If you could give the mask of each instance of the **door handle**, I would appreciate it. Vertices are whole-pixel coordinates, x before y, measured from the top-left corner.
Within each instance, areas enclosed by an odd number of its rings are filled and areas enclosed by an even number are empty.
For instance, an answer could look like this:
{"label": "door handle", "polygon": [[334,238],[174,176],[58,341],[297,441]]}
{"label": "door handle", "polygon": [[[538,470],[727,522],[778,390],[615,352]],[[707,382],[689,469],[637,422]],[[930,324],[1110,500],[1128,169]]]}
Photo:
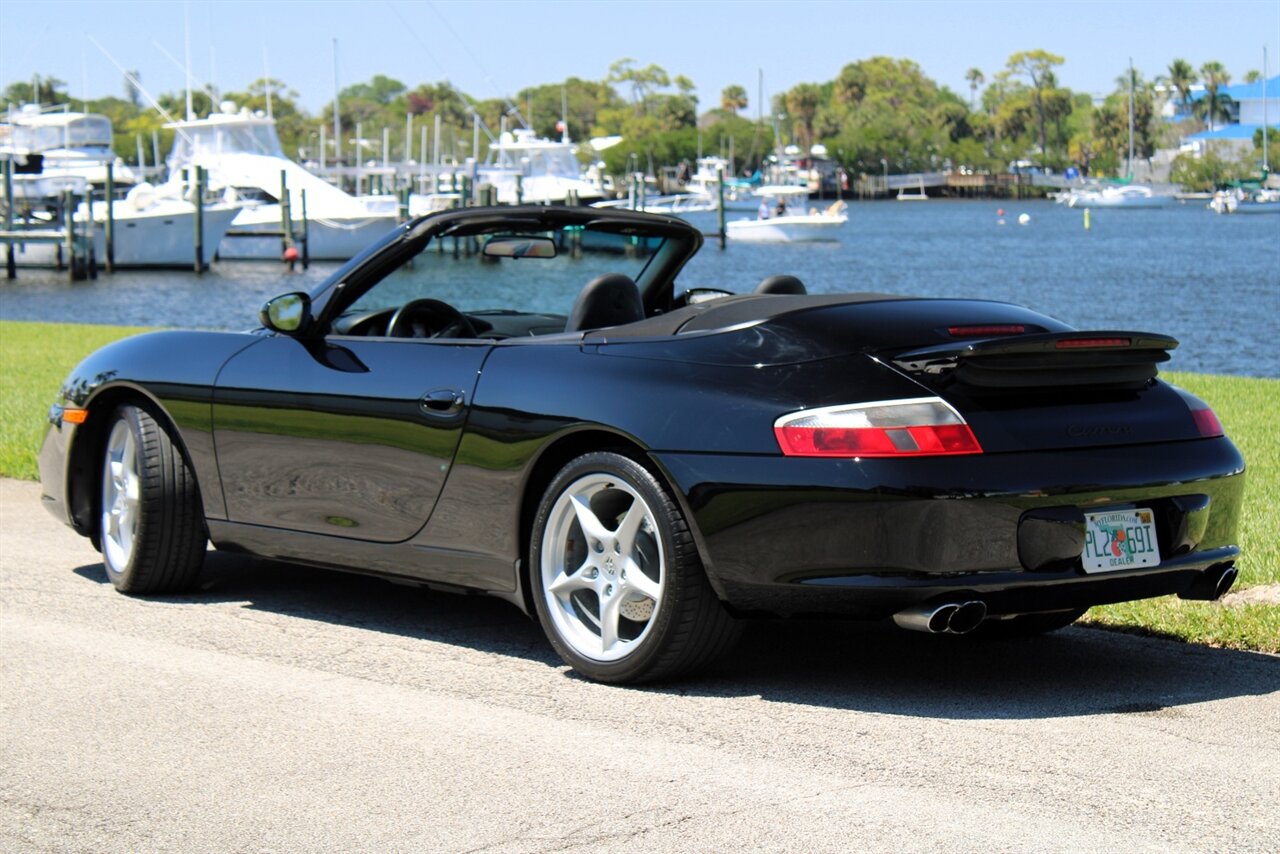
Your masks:
{"label": "door handle", "polygon": [[436,415],[453,415],[461,410],[465,402],[465,395],[461,390],[453,389],[436,389],[425,394],[420,400],[420,406],[426,413]]}

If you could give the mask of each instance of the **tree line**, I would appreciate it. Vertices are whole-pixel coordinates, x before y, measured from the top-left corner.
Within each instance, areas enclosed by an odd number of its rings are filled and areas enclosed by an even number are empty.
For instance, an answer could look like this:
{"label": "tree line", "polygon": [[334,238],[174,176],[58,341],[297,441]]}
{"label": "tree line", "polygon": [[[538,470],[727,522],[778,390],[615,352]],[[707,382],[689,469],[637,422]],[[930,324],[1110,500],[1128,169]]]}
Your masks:
{"label": "tree line", "polygon": [[[961,169],[1000,173],[1019,160],[1059,172],[1073,166],[1084,176],[1122,176],[1128,167],[1130,91],[1133,99],[1134,157],[1148,159],[1159,149],[1176,148],[1182,136],[1226,122],[1233,108],[1224,91],[1232,77],[1220,61],[1206,62],[1197,69],[1180,57],[1153,79],[1126,68],[1116,79],[1114,90],[1100,100],[1061,86],[1056,75],[1065,58],[1040,49],[1012,53],[1004,67],[991,73],[969,68],[967,99],[929,78],[915,61],[878,56],[847,63],[832,81],[798,84],[774,96],[768,105],[752,104],[744,85],[726,86],[717,105],[702,109],[690,78],[625,57],[612,64],[604,80],[568,79],[521,89],[513,98],[475,99],[446,82],[407,84],[383,75],[344,88],[337,96],[345,162],[352,161],[356,135],[373,142],[358,150],[361,160],[379,159],[384,127],[391,132],[390,160],[418,159],[420,138],[406,139],[406,116],[412,117],[414,138],[423,126],[442,129],[438,143],[445,158],[459,161],[471,155],[476,122],[480,124],[481,153],[503,127],[529,126],[541,136],[557,137],[563,127],[575,140],[620,134],[624,141],[600,154],[611,175],[692,161],[698,154],[734,154],[735,168],[749,173],[780,145],[795,145],[805,152],[818,143],[851,175]],[[279,79],[259,79],[242,92],[195,91],[192,96],[195,112],[202,116],[224,99],[256,111],[271,107],[286,154],[302,160],[318,160],[322,124],[331,138],[332,102],[313,117],[298,105],[299,94]],[[137,162],[135,137],[160,131],[163,151],[172,143],[161,114],[143,101],[136,82],[127,79],[124,96],[86,101],[83,108],[109,116],[116,130],[115,150],[128,162]],[[1192,186],[1255,176],[1262,161],[1259,140],[1253,152],[1237,159],[1208,152],[1203,158],[1180,157],[1173,178]],[[70,103],[63,82],[48,76],[10,84],[3,95],[8,103]],[[174,117],[185,114],[185,92],[159,95],[157,104]],[[1168,101],[1178,108],[1173,122],[1160,115]],[[1262,75],[1250,70],[1242,79],[1250,83]],[[1193,99],[1196,84],[1203,84],[1203,96]]]}

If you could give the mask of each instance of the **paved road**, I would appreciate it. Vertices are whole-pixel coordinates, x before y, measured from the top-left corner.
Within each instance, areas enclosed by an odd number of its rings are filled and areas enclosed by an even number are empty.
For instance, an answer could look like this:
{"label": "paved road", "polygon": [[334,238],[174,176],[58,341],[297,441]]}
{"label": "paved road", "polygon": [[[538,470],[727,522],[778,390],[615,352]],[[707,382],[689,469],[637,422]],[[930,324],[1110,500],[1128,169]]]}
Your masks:
{"label": "paved road", "polygon": [[731,659],[698,681],[641,691],[582,682],[554,659],[536,627],[505,603],[401,588],[374,580],[211,554],[205,590],[193,596],[138,600],[113,593],[91,548],[38,508],[36,485],[0,480],[0,851],[645,851],[1276,850],[1280,825],[1280,659],[1081,629],[1030,642],[973,643],[835,623],[756,625]]}

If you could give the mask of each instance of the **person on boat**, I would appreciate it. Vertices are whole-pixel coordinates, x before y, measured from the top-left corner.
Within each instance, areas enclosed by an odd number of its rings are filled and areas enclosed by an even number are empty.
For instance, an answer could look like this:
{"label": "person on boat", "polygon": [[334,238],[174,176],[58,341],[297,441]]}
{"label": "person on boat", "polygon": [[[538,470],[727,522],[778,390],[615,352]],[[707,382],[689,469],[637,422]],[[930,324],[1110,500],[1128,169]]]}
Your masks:
{"label": "person on boat", "polygon": [[785,216],[787,212],[785,200],[783,198],[779,198],[776,205],[774,215],[777,217]]}
{"label": "person on boat", "polygon": [[765,220],[769,218],[769,208],[767,200],[762,199],[757,211],[758,219]]}

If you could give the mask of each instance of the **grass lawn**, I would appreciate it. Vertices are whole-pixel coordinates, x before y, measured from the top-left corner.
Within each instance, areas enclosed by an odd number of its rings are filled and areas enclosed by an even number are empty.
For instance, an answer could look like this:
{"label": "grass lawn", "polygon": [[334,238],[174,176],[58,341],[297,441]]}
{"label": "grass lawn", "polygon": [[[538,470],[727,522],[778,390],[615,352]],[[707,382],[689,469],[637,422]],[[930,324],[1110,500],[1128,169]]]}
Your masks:
{"label": "grass lawn", "polygon": [[[1274,429],[1274,414],[1280,411],[1280,380],[1172,373],[1167,378],[1209,402],[1244,455],[1249,469],[1241,534],[1240,577],[1235,589],[1280,584],[1280,433]],[[68,371],[88,353],[108,342],[143,330],[130,328],[89,325],[0,322],[0,476],[36,479],[36,454],[46,426],[46,413]],[[1167,597],[1091,609],[1085,620],[1093,624],[1164,635],[1214,646],[1280,652],[1280,605],[1261,603],[1234,605],[1192,602]]]}

